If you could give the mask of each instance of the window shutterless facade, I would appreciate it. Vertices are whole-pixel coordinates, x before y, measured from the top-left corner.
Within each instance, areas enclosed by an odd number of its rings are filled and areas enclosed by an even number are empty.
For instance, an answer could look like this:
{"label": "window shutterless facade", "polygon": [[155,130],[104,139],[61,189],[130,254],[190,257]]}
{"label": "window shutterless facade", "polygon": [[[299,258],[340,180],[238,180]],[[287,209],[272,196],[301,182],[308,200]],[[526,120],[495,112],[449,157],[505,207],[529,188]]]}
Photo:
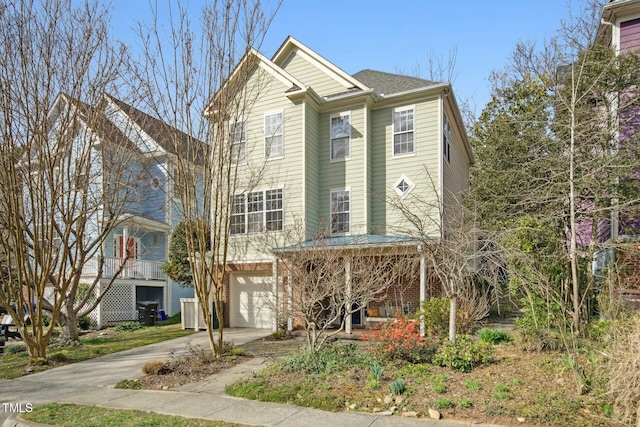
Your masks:
{"label": "window shutterless facade", "polygon": [[330,199],[331,225],[331,232],[335,234],[344,233],[348,233],[350,230],[350,190],[345,190],[331,191]]}
{"label": "window shutterless facade", "polygon": [[283,189],[273,189],[269,190],[256,191],[234,196],[233,201],[233,207],[230,230],[230,234],[240,234],[253,233],[265,231],[279,231],[283,230]]}
{"label": "window shutterless facade", "polygon": [[280,157],[284,155],[283,115],[282,111],[277,113],[269,114],[265,115],[264,122],[265,146],[265,158],[271,158]]}
{"label": "window shutterless facade", "polygon": [[247,152],[247,125],[246,121],[236,121],[230,125],[230,133],[232,146],[231,159],[233,163],[238,163],[246,160]]}
{"label": "window shutterless facade", "polygon": [[415,153],[415,109],[412,105],[411,107],[396,108],[393,112],[393,155],[399,155]]}
{"label": "window shutterless facade", "polygon": [[341,113],[331,116],[330,122],[330,159],[333,160],[345,159],[350,157],[350,144],[351,136],[350,113]]}

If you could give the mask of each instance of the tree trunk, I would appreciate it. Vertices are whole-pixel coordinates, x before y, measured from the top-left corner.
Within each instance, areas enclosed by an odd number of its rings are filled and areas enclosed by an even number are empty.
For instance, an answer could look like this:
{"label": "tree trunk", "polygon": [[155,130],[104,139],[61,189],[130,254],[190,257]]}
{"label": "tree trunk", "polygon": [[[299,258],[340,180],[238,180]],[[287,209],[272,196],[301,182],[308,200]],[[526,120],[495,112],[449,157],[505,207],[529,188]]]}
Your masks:
{"label": "tree trunk", "polygon": [[450,305],[449,328],[449,340],[454,344],[456,340],[456,330],[457,308],[457,296],[453,295],[450,299]]}
{"label": "tree trunk", "polygon": [[79,342],[79,333],[77,317],[77,313],[72,309],[69,314],[61,317],[63,317],[62,328],[62,340],[70,342]]}

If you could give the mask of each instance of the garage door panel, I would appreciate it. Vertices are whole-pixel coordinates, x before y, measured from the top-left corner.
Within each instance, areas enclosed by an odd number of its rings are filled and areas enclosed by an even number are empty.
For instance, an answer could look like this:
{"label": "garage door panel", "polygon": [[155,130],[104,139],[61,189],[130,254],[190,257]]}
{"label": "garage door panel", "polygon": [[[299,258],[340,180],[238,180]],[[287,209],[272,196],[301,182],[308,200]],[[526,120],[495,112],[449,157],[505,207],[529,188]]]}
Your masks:
{"label": "garage door panel", "polygon": [[233,274],[231,278],[231,287],[230,291],[231,301],[230,321],[232,327],[249,327],[271,329],[273,324],[273,305],[271,301],[272,293],[272,279],[270,275],[248,274]]}

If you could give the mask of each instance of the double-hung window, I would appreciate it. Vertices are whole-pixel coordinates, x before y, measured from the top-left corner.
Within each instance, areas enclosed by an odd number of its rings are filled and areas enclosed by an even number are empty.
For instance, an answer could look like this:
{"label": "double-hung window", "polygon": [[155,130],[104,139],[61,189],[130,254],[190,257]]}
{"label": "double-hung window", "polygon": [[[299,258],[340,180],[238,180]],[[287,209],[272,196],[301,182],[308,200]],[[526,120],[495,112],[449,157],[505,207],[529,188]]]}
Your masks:
{"label": "double-hung window", "polygon": [[235,234],[255,233],[265,231],[279,231],[283,230],[283,189],[274,189],[272,190],[255,191],[234,196],[230,233]]}
{"label": "double-hung window", "polygon": [[442,137],[443,147],[443,157],[450,163],[451,145],[450,147],[451,133],[450,124],[448,120],[446,114],[443,117],[443,133]]}
{"label": "double-hung window", "polygon": [[399,155],[415,153],[415,111],[414,107],[404,107],[395,109],[393,113],[393,155]]}
{"label": "double-hung window", "polygon": [[282,111],[277,113],[265,115],[264,122],[265,146],[265,158],[272,158],[284,156],[283,118],[283,114]]}
{"label": "double-hung window", "polygon": [[238,163],[246,160],[247,152],[247,136],[246,121],[237,121],[230,125],[230,131],[232,148],[231,153],[231,159],[233,163]]}
{"label": "double-hung window", "polygon": [[350,144],[351,134],[350,113],[342,113],[331,116],[330,129],[330,159],[332,160],[345,159],[350,157]]}
{"label": "double-hung window", "polygon": [[348,233],[350,230],[350,190],[340,190],[336,191],[332,191],[330,204],[331,214],[331,232],[335,234],[342,233]]}

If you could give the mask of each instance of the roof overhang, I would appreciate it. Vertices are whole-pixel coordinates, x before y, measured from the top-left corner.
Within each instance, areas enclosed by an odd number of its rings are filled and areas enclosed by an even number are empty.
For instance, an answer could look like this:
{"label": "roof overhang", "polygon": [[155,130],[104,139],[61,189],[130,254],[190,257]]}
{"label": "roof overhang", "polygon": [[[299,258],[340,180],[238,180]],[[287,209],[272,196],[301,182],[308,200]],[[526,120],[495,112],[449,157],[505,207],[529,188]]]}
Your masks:
{"label": "roof overhang", "polygon": [[172,227],[168,224],[140,216],[131,214],[125,214],[118,216],[118,225],[128,226],[132,225],[151,230],[163,231],[168,232],[172,230]]}
{"label": "roof overhang", "polygon": [[363,234],[365,235],[338,236],[309,240],[285,247],[273,248],[272,252],[280,257],[312,250],[341,251],[347,252],[358,251],[382,251],[378,254],[390,253],[394,249],[400,249],[399,253],[406,254],[419,254],[424,243],[423,239],[410,236],[384,236]]}

